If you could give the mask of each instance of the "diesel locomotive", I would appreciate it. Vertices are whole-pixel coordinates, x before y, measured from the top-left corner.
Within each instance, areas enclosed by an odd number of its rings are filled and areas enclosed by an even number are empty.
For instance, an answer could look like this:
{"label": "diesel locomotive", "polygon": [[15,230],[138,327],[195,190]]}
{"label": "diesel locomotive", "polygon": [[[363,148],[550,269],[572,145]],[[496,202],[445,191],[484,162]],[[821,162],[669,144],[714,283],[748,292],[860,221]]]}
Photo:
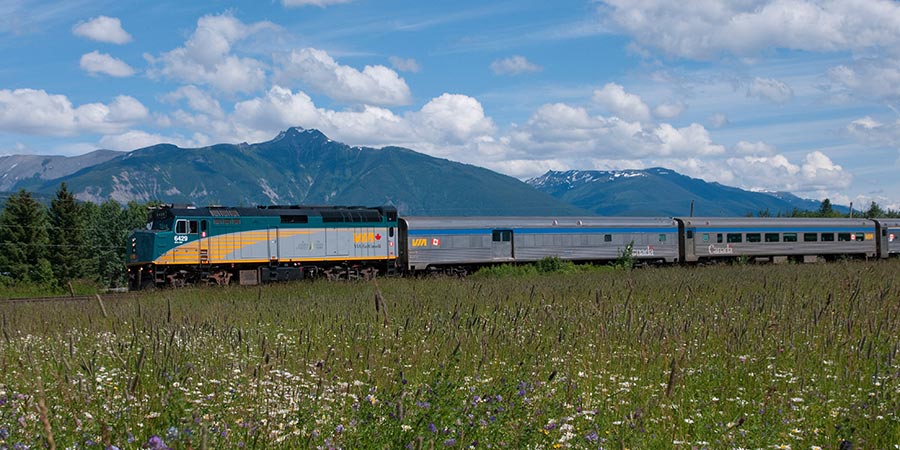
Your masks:
{"label": "diesel locomotive", "polygon": [[900,254],[900,219],[833,219],[681,217],[400,217],[393,206],[367,207],[322,206],[197,207],[182,205],[165,205],[151,210],[146,228],[134,231],[129,238],[127,262],[131,289],[192,284],[255,284],[312,277],[347,278],[371,277],[377,274],[414,273],[429,271],[462,274],[484,265],[533,262],[549,256],[579,262],[602,262],[616,260],[627,250],[638,263],[694,263],[739,258],[778,262],[790,259],[806,262],[844,257],[883,258]]}

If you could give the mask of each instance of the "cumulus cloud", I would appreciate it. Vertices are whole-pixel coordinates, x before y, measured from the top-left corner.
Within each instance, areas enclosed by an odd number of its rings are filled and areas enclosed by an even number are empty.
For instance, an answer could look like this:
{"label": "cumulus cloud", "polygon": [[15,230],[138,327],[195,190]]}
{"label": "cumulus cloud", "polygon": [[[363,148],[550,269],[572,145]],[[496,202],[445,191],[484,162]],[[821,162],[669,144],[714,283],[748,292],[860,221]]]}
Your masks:
{"label": "cumulus cloud", "polygon": [[606,109],[612,113],[627,120],[648,121],[650,118],[650,109],[640,96],[634,94],[626,93],[622,86],[614,83],[608,83],[602,89],[593,91],[593,101]]}
{"label": "cumulus cloud", "polygon": [[118,96],[110,104],[90,103],[75,107],[66,96],[49,94],[44,90],[24,89],[0,90],[0,130],[13,133],[48,136],[70,136],[85,132],[92,133],[114,133],[121,132],[138,122],[148,117],[149,112],[139,101],[129,96]]}
{"label": "cumulus cloud", "polygon": [[442,143],[461,144],[478,136],[489,135],[495,132],[495,127],[492,120],[485,116],[483,107],[476,99],[463,95],[445,93],[433,99],[423,106],[420,111],[411,115],[412,120],[417,126],[416,128],[422,137],[433,143]]}
{"label": "cumulus cloud", "polygon": [[123,61],[113,57],[107,54],[95,51],[82,55],[80,62],[81,69],[91,74],[104,74],[116,77],[129,77],[134,75],[135,71],[132,67]]}
{"label": "cumulus cloud", "polygon": [[786,84],[778,80],[756,77],[750,84],[747,90],[747,96],[768,100],[777,104],[783,104],[793,99],[794,94],[792,89]]}
{"label": "cumulus cloud", "polygon": [[404,105],[411,102],[411,93],[406,83],[395,71],[380,65],[364,67],[362,71],[352,67],[338,64],[327,52],[312,48],[306,48],[298,50],[293,50],[288,56],[280,58],[280,68],[275,78],[283,85],[290,85],[295,79],[317,92],[321,92],[338,101],[374,105]]}
{"label": "cumulus cloud", "polygon": [[227,13],[220,15],[208,15],[199,19],[195,30],[184,46],[156,56],[144,55],[152,67],[147,73],[152,77],[164,77],[193,84],[209,85],[225,93],[248,93],[257,91],[263,88],[266,80],[264,64],[256,59],[236,56],[231,53],[234,45],[260,31],[275,28],[270,22],[260,22],[248,25]]}
{"label": "cumulus cloud", "polygon": [[106,149],[122,151],[129,151],[163,143],[173,144],[185,148],[193,148],[205,146],[210,144],[209,139],[205,136],[201,134],[195,134],[193,138],[185,138],[177,136],[166,136],[158,134],[149,133],[139,130],[130,130],[120,134],[105,135],[100,139],[99,144],[102,148]]}
{"label": "cumulus cloud", "polygon": [[709,59],[723,52],[747,57],[771,47],[805,51],[855,51],[877,48],[895,51],[900,43],[900,5],[890,0],[849,0],[789,0],[725,1],[707,0],[688,2],[673,2],[666,0],[651,0],[636,2],[629,0],[603,0],[608,9],[610,25],[628,33],[639,46],[658,49],[669,55],[697,59]]}
{"label": "cumulus cloud", "polygon": [[541,71],[542,67],[527,60],[525,57],[516,55],[503,59],[493,61],[490,66],[492,72],[498,75],[518,75],[524,73]]}
{"label": "cumulus cloud", "polygon": [[411,58],[406,59],[396,56],[392,56],[388,58],[392,67],[397,70],[403,72],[409,72],[418,73],[421,69],[420,65],[415,59]]}
{"label": "cumulus cloud", "polygon": [[224,113],[218,100],[206,92],[193,85],[188,85],[181,87],[174,91],[163,96],[162,100],[166,102],[173,103],[183,100],[187,101],[188,106],[195,111],[203,113],[215,117],[223,117]]}
{"label": "cumulus cloud", "polygon": [[673,102],[669,103],[664,103],[659,105],[654,108],[653,112],[656,117],[664,119],[668,119],[675,118],[679,116],[683,113],[686,108],[684,104],[680,102]]}
{"label": "cumulus cloud", "polygon": [[132,36],[123,29],[118,18],[103,16],[99,16],[86,22],[81,22],[73,27],[73,33],[77,36],[84,37],[96,41],[117,44],[124,44],[132,41]]}
{"label": "cumulus cloud", "polygon": [[299,7],[312,5],[313,6],[324,7],[336,4],[348,3],[354,0],[282,0],[282,4],[286,7]]}

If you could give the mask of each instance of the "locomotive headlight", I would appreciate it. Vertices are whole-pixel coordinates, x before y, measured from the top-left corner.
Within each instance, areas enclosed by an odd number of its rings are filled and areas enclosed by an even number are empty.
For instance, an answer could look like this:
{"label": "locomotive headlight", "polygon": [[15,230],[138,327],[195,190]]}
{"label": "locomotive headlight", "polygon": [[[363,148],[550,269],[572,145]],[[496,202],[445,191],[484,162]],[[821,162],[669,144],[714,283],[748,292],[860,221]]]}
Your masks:
{"label": "locomotive headlight", "polygon": [[131,243],[133,253],[134,252],[136,251],[136,238],[132,238]]}

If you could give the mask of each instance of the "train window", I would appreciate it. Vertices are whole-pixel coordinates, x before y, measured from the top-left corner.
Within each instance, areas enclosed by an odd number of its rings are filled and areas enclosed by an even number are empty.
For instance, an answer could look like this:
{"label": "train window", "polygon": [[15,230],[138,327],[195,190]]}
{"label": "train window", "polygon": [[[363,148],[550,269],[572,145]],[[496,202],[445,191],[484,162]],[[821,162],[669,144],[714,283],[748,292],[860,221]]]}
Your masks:
{"label": "train window", "polygon": [[864,241],[865,239],[865,234],[863,233],[856,233],[855,240],[858,241]]}
{"label": "train window", "polygon": [[187,221],[185,220],[177,220],[176,223],[176,233],[179,234],[187,234]]}
{"label": "train window", "polygon": [[281,223],[299,223],[303,224],[308,223],[308,215],[283,215],[279,217]]}
{"label": "train window", "polygon": [[492,233],[492,240],[495,242],[510,242],[511,238],[512,232],[508,230],[494,230]]}
{"label": "train window", "polygon": [[693,239],[694,237],[694,231],[692,230],[687,230],[686,234],[686,238],[689,239]]}
{"label": "train window", "polygon": [[605,234],[604,237],[604,242],[611,242],[612,240],[612,235],[610,234]]}
{"label": "train window", "polygon": [[222,225],[223,223],[223,219],[214,219],[214,224],[217,225]]}
{"label": "train window", "polygon": [[784,233],[783,236],[783,241],[786,242],[797,242],[798,237],[796,233]]}
{"label": "train window", "polygon": [[207,220],[202,220],[200,223],[201,227],[200,229],[204,234],[207,230],[208,229]]}
{"label": "train window", "polygon": [[818,240],[818,234],[816,233],[804,233],[803,238],[804,242],[817,242]]}
{"label": "train window", "polygon": [[778,233],[765,233],[764,238],[765,238],[765,242],[780,242],[780,234]]}
{"label": "train window", "polygon": [[717,243],[723,243],[723,234],[719,233],[717,235]]}
{"label": "train window", "polygon": [[703,233],[702,236],[702,241],[704,242],[708,242],[710,237],[709,234],[710,233]]}
{"label": "train window", "polygon": [[821,240],[831,242],[835,240],[834,233],[822,233],[821,236]]}
{"label": "train window", "polygon": [[192,220],[190,221],[189,222],[190,234],[197,234],[198,232],[198,223],[196,220]]}
{"label": "train window", "polygon": [[730,243],[741,243],[743,237],[741,233],[728,233],[727,236],[727,242]]}
{"label": "train window", "polygon": [[838,241],[849,241],[851,240],[850,233],[838,233]]}
{"label": "train window", "polygon": [[389,237],[393,238],[394,236],[394,227],[389,227]]}
{"label": "train window", "polygon": [[659,242],[666,242],[666,234],[659,234],[659,239],[658,237]]}
{"label": "train window", "polygon": [[747,233],[746,237],[747,241],[748,242],[752,243],[756,243],[761,242],[761,234],[759,233]]}

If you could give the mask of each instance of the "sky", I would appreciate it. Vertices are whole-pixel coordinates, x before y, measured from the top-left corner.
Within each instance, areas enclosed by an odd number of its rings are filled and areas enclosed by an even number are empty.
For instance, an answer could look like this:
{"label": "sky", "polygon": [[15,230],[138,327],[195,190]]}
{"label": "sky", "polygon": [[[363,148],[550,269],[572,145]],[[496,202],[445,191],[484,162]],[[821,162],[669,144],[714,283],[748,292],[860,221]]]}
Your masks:
{"label": "sky", "polygon": [[4,0],[0,12],[0,154],[80,155],[100,148],[127,151],[163,142],[189,147],[270,140],[287,127],[317,128],[336,141],[364,147],[401,146],[442,158],[477,165],[525,180],[550,170],[668,168],[690,176],[750,190],[788,191],[804,197],[865,208],[872,201],[893,209],[900,208],[900,2],[885,0],[691,0],[546,0],[428,2],[392,0],[129,1],[79,0]]}

